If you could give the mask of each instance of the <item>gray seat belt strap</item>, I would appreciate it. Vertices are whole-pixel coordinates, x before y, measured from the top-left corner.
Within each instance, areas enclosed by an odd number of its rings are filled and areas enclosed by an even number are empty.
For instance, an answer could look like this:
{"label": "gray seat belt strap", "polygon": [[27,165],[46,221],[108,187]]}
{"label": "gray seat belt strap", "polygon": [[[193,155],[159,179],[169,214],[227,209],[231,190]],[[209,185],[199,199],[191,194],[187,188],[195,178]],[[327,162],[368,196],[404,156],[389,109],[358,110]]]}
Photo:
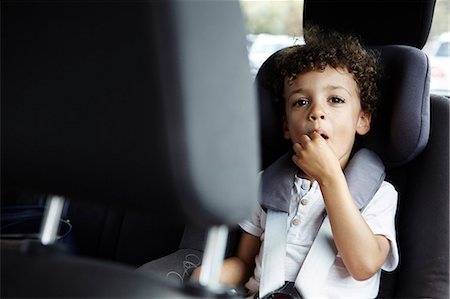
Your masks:
{"label": "gray seat belt strap", "polygon": [[283,286],[285,282],[285,263],[286,251],[287,223],[293,178],[299,170],[291,159],[294,151],[289,151],[266,169],[264,171],[262,178],[262,192],[261,205],[265,208],[267,213],[266,218],[265,237],[264,235],[262,262],[262,271],[260,279],[259,296],[262,297],[270,292]]}
{"label": "gray seat belt strap", "polygon": [[288,212],[285,212],[268,209],[267,213],[264,242],[263,245],[262,268],[263,270],[261,274],[259,296],[263,297],[270,292],[283,286],[285,282],[285,265],[286,249],[287,227]]}
{"label": "gray seat belt strap", "polygon": [[324,220],[299,272],[295,281],[295,286],[303,298],[316,298],[325,297],[325,288],[323,287],[329,271],[334,262],[337,250],[333,238],[331,227],[328,216]]}

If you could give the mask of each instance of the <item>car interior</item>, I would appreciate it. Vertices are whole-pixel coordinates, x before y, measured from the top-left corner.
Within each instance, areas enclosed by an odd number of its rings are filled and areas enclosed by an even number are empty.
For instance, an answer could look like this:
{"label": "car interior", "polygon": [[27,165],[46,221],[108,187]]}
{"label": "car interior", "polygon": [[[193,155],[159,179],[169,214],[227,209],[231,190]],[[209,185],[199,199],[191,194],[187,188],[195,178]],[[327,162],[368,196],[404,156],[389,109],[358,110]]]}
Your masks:
{"label": "car interior", "polygon": [[[218,282],[218,270],[224,257],[233,256],[240,234],[238,223],[248,217],[259,195],[258,174],[291,147],[282,137],[280,117],[273,106],[273,90],[266,83],[274,74],[274,54],[265,61],[253,82],[248,63],[244,23],[238,1],[67,1],[37,2],[8,0],[2,2],[1,199],[1,298],[112,297],[190,298],[237,297]],[[400,192],[396,219],[401,264],[393,273],[383,273],[378,298],[449,298],[449,98],[429,92],[430,68],[428,59],[422,51],[429,33],[436,0],[397,2],[304,0],[303,22],[358,35],[367,46],[378,51],[384,71],[381,86],[381,106],[364,145],[378,154],[386,166],[387,179]],[[203,270],[198,283],[189,280],[190,273],[201,264]]]}

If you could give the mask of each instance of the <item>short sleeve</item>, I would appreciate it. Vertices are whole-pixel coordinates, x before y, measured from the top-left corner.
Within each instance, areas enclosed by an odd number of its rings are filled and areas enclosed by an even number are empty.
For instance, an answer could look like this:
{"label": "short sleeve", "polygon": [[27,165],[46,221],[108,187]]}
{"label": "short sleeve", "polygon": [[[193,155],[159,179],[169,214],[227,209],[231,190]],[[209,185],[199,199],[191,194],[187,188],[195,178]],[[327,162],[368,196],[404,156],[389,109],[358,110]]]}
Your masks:
{"label": "short sleeve", "polygon": [[264,225],[262,221],[263,216],[265,213],[259,203],[257,203],[257,207],[255,208],[253,213],[249,219],[247,220],[242,221],[239,225],[242,229],[248,233],[257,237],[261,237],[262,234],[264,230]]}
{"label": "short sleeve", "polygon": [[394,271],[399,262],[398,246],[396,239],[396,230],[395,219],[397,208],[398,194],[394,187],[389,183],[385,181],[382,184],[374,197],[363,211],[362,215],[374,234],[385,236],[390,242],[391,247],[387,258],[382,267],[383,270],[388,271]]}
{"label": "short sleeve", "polygon": [[[255,202],[255,208],[254,206],[253,212],[250,218],[239,223],[239,226],[246,232],[257,237],[261,237],[264,231],[265,227],[265,216],[266,214],[259,203],[260,202]],[[264,171],[262,171],[258,173],[259,176],[258,180],[260,185],[262,182],[262,175]]]}

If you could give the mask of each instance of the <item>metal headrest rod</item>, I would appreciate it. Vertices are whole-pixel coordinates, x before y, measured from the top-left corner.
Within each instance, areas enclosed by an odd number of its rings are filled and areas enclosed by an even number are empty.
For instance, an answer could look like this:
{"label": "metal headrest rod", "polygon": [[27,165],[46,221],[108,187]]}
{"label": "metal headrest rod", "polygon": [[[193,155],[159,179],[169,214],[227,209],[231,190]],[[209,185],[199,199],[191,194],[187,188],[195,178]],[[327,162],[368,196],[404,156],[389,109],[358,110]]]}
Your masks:
{"label": "metal headrest rod", "polygon": [[202,266],[200,275],[199,279],[199,283],[203,286],[213,291],[220,289],[219,277],[224,257],[228,235],[228,227],[225,225],[212,226],[208,231],[204,254],[202,261]]}
{"label": "metal headrest rod", "polygon": [[40,237],[40,242],[44,245],[50,245],[54,244],[57,239],[57,237],[60,221],[59,221],[61,217],[65,201],[64,197],[54,195],[50,195],[47,199],[46,206],[41,228]]}

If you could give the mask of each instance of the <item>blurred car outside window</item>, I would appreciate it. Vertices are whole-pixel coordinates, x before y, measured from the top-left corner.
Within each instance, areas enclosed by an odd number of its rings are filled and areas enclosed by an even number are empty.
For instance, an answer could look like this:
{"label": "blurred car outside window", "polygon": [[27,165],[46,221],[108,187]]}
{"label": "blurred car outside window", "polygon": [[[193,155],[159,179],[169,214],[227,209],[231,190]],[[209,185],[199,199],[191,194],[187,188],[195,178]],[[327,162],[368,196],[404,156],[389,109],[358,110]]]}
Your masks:
{"label": "blurred car outside window", "polygon": [[431,76],[430,85],[430,93],[438,94],[446,96],[450,96],[450,55],[449,50],[450,36],[450,32],[444,32],[437,36],[430,39],[425,46],[423,50],[427,55],[429,59],[430,65],[430,72]]}
{"label": "blurred car outside window", "polygon": [[280,49],[298,44],[304,44],[304,40],[303,37],[291,37],[287,35],[258,34],[249,49],[248,58],[249,56],[250,69],[252,76],[255,77],[261,65],[265,62],[267,58]]}
{"label": "blurred car outside window", "polygon": [[[251,74],[255,77],[262,63],[272,54],[282,48],[298,44],[304,43],[303,38],[302,18],[303,14],[303,0],[240,0],[242,10],[247,29],[247,48]],[[450,66],[449,43],[450,34],[449,29],[450,1],[446,0],[436,0],[433,21],[427,43],[423,49],[429,58],[431,73],[430,92],[450,97]]]}

